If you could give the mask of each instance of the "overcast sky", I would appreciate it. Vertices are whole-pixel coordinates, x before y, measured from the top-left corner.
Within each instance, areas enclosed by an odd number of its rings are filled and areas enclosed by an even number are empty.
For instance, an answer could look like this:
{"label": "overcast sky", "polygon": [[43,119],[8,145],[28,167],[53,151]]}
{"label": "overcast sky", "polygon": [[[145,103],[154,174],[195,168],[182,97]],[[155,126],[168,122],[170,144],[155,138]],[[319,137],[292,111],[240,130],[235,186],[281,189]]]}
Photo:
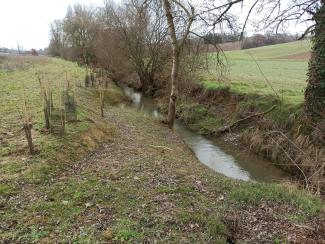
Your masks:
{"label": "overcast sky", "polygon": [[24,49],[39,48],[44,48],[48,46],[49,40],[49,24],[56,19],[60,19],[64,17],[68,6],[78,2],[87,5],[101,5],[103,1],[101,0],[0,0],[0,47],[2,46],[10,48],[17,48],[17,41]]}
{"label": "overcast sky", "polygon": [[[49,43],[49,26],[52,21],[56,19],[62,19],[65,15],[68,6],[77,3],[96,6],[102,5],[103,0],[1,0],[0,5],[1,10],[0,13],[0,47],[17,48],[17,43],[25,49],[29,49],[34,48],[38,49],[47,47]],[[289,28],[292,33],[299,31],[306,27],[298,27],[292,26]],[[248,3],[252,0],[244,1]]]}

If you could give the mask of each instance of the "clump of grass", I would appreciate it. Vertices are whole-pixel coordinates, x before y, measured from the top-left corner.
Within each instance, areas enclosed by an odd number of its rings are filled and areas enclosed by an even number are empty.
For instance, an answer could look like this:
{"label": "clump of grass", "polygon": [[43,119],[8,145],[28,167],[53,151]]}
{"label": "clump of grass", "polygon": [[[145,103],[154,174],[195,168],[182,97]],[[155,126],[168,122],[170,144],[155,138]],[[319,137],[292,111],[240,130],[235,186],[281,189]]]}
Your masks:
{"label": "clump of grass", "polygon": [[5,197],[3,196],[7,196],[11,194],[15,191],[15,187],[11,185],[7,184],[4,184],[0,183],[0,196]]}
{"label": "clump of grass", "polygon": [[50,175],[53,171],[54,167],[50,165],[40,162],[41,163],[36,163],[34,164],[24,172],[24,178],[27,182],[35,184],[40,184],[38,183],[46,182],[50,179]]}
{"label": "clump of grass", "polygon": [[213,215],[209,217],[207,223],[207,230],[209,235],[214,239],[219,239],[226,236],[227,234],[227,229],[223,222],[220,220],[219,216]]}
{"label": "clump of grass", "polygon": [[263,201],[267,201],[280,204],[286,204],[294,206],[301,209],[307,213],[307,214],[314,215],[323,209],[325,209],[320,199],[309,194],[303,191],[296,189],[290,189],[284,185],[274,184],[251,183],[247,183],[238,185],[230,191],[230,198],[234,203],[242,205],[257,205]]}
{"label": "clump of grass", "polygon": [[219,216],[215,214],[208,216],[209,214],[205,212],[187,212],[183,211],[178,214],[178,218],[181,224],[188,226],[197,226],[205,231],[210,238],[217,241],[225,240],[228,234],[228,231],[226,225],[224,224]]}
{"label": "clump of grass", "polygon": [[113,228],[113,240],[121,242],[138,242],[142,240],[143,239],[143,235],[136,230],[137,228],[137,224],[134,222],[128,219],[119,219]]}
{"label": "clump of grass", "polygon": [[183,211],[177,215],[178,219],[181,223],[186,225],[191,224],[197,224],[200,226],[204,227],[207,221],[206,214],[207,213],[201,212],[187,212]]}

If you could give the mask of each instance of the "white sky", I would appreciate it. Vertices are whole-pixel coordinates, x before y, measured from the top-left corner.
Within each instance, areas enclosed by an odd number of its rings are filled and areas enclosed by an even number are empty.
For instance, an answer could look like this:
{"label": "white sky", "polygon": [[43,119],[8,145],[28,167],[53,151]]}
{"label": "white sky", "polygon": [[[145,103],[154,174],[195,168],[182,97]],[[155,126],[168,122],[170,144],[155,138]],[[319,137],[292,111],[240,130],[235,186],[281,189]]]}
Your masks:
{"label": "white sky", "polygon": [[52,21],[56,19],[60,19],[64,17],[68,6],[78,2],[82,4],[89,5],[91,4],[96,6],[102,4],[103,0],[0,0],[0,47],[17,48],[17,42],[25,49],[29,49],[34,48],[38,49],[47,47],[49,43],[49,26]]}
{"label": "white sky", "polygon": [[[65,15],[68,6],[77,3],[96,6],[102,5],[103,0],[0,0],[0,47],[17,48],[17,43],[26,50],[33,48],[39,49],[47,47],[49,43],[49,26],[52,21],[56,19],[62,19]],[[292,33],[293,33],[302,29],[298,27],[292,26],[290,28]],[[252,0],[248,0],[249,4]]]}

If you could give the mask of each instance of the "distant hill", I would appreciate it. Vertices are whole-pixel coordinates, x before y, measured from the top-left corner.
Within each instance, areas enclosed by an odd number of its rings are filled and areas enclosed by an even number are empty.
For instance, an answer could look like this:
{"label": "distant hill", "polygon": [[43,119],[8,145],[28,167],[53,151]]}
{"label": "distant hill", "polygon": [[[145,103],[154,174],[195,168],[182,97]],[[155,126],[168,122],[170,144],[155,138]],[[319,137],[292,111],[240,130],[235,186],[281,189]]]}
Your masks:
{"label": "distant hill", "polygon": [[[272,45],[255,48],[249,49],[240,50],[226,51],[226,57],[233,59],[245,59],[250,58],[250,54],[256,58],[261,59],[277,59],[300,60],[305,60],[305,61],[309,60],[311,49],[311,42],[308,40],[304,40],[302,41],[297,41],[288,43]],[[234,47],[239,44],[233,43]]]}

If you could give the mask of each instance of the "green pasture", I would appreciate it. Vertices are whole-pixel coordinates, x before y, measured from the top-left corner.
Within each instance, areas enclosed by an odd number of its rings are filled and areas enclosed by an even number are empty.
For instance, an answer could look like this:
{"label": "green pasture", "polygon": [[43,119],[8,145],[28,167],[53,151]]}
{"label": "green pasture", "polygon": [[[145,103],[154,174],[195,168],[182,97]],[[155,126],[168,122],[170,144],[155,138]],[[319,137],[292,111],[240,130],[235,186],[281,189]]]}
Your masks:
{"label": "green pasture", "polygon": [[[214,89],[221,87],[229,86],[235,92],[251,94],[272,95],[278,96],[283,102],[298,105],[303,101],[303,96],[307,78],[308,62],[311,45],[310,41],[298,41],[296,42],[274,45],[251,49],[230,51],[225,52],[224,62],[226,66],[222,76],[211,65],[211,71],[207,74],[201,75],[201,80],[208,89]],[[213,64],[216,60],[217,54],[211,54],[209,58]]]}

